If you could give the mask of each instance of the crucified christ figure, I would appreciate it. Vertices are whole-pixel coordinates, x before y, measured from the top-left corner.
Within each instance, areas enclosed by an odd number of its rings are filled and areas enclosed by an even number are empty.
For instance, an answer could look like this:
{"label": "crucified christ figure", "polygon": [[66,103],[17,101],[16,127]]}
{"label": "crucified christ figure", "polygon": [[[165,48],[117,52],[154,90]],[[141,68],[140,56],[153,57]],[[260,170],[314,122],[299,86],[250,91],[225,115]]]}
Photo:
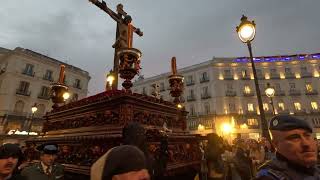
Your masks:
{"label": "crucified christ figure", "polygon": [[110,17],[114,19],[117,23],[117,31],[116,40],[112,47],[116,49],[125,48],[131,48],[132,46],[133,32],[134,32],[140,36],[143,36],[143,32],[138,28],[137,28],[131,24],[132,20],[131,16],[127,15],[127,13],[123,10],[123,6],[122,4],[118,4],[116,9],[117,13],[116,13],[109,8],[104,1],[101,2],[97,0],[88,0],[105,12],[110,15]]}

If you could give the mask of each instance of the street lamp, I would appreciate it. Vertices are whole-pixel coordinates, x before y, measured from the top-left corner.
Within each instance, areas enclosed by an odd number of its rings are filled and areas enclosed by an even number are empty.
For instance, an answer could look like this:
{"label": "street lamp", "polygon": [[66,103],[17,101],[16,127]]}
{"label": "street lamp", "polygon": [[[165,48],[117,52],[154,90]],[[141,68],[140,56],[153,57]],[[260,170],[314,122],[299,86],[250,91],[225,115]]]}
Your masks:
{"label": "street lamp", "polygon": [[275,94],[275,89],[272,87],[271,87],[269,83],[267,83],[267,87],[265,91],[265,92],[268,98],[269,96],[270,100],[270,103],[272,107],[272,111],[273,115],[275,115],[275,111],[273,103],[273,98]]}
{"label": "street lamp", "polygon": [[112,90],[112,89],[113,85],[112,87],[113,82],[115,79],[114,73],[111,69],[110,71],[107,75],[107,76],[106,90]]}
{"label": "street lamp", "polygon": [[236,30],[240,39],[242,42],[247,44],[249,50],[250,58],[254,79],[255,86],[258,102],[259,109],[260,113],[261,123],[262,135],[263,137],[267,137],[269,138],[267,121],[266,120],[264,111],[263,106],[260,90],[257,77],[255,65],[253,59],[252,51],[251,42],[254,38],[256,33],[255,25],[254,21],[248,21],[247,17],[243,15],[241,19],[241,23],[236,28]]}
{"label": "street lamp", "polygon": [[38,110],[36,102],[31,108],[32,114],[30,121],[30,124],[28,130],[28,136],[30,132],[32,127],[33,118],[36,111]]}

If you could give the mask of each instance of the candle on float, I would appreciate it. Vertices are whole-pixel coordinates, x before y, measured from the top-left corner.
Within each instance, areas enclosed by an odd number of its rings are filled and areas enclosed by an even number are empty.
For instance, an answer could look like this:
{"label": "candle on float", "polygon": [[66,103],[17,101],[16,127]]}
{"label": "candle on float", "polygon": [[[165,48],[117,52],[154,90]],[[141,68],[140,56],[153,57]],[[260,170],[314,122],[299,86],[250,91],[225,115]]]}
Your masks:
{"label": "candle on float", "polygon": [[64,82],[65,67],[65,65],[60,65],[60,70],[59,79],[59,83],[63,84]]}
{"label": "candle on float", "polygon": [[176,57],[172,57],[171,64],[172,74],[175,75],[177,74],[176,59]]}

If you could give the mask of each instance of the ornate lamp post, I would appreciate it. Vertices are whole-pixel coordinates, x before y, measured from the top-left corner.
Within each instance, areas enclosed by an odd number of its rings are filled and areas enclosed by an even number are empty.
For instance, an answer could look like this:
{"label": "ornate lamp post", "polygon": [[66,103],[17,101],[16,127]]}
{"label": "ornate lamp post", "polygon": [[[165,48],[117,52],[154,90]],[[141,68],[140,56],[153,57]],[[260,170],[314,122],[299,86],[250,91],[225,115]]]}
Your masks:
{"label": "ornate lamp post", "polygon": [[30,132],[32,127],[32,124],[35,112],[38,110],[36,102],[31,108],[32,114],[30,121],[30,124],[28,128],[28,136]]}
{"label": "ornate lamp post", "polygon": [[266,120],[264,111],[262,101],[260,90],[257,77],[255,65],[253,59],[252,51],[251,42],[254,38],[256,33],[255,25],[254,21],[248,21],[247,17],[243,15],[241,19],[241,23],[237,26],[236,30],[240,39],[242,42],[247,44],[250,56],[250,62],[251,62],[254,79],[255,86],[258,102],[259,109],[260,113],[261,123],[262,136],[264,137],[268,137],[269,138],[267,121]]}
{"label": "ornate lamp post", "polygon": [[174,96],[174,101],[173,101],[179,109],[183,108],[183,107],[180,101],[179,97],[180,97],[182,93],[184,88],[183,83],[183,76],[178,74],[177,75],[176,58],[174,57],[172,57],[171,63],[172,75],[169,76],[169,83],[171,88],[170,93],[173,98]]}
{"label": "ornate lamp post", "polygon": [[269,83],[267,83],[267,87],[265,91],[266,95],[270,98],[270,103],[272,107],[272,111],[273,115],[275,115],[275,111],[273,102],[273,98],[275,94],[275,89],[272,87],[271,87]]}
{"label": "ornate lamp post", "polygon": [[60,72],[59,79],[57,83],[53,83],[51,87],[51,97],[52,101],[54,104],[52,107],[53,109],[59,107],[59,104],[64,103],[70,96],[70,94],[68,92],[68,85],[67,87],[64,83],[65,73],[65,67],[64,65],[60,65]]}

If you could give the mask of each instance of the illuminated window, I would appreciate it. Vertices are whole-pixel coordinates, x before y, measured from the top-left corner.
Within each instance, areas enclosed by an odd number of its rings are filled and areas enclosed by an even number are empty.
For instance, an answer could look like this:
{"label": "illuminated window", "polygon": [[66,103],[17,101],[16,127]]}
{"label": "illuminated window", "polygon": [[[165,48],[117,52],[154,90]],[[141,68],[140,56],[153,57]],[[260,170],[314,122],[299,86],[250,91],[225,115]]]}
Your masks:
{"label": "illuminated window", "polygon": [[253,118],[249,118],[251,119],[247,119],[247,124],[250,126],[258,126],[258,120]]}
{"label": "illuminated window", "polygon": [[317,102],[311,102],[311,107],[313,110],[317,110],[318,108],[318,106]]}
{"label": "illuminated window", "polygon": [[251,92],[250,86],[246,85],[245,87],[244,85],[244,93],[246,94],[250,94]]}
{"label": "illuminated window", "polygon": [[251,103],[250,103],[246,106],[248,106],[248,111],[253,112],[254,110],[254,105]]}
{"label": "illuminated window", "polygon": [[279,102],[278,105],[279,109],[283,111],[284,109],[284,103],[283,102]]}
{"label": "illuminated window", "polygon": [[263,103],[263,109],[266,111],[270,110],[269,109],[268,103]]}
{"label": "illuminated window", "polygon": [[296,110],[301,110],[301,104],[298,102],[294,102],[294,106]]}
{"label": "illuminated window", "polygon": [[313,87],[312,87],[311,83],[306,83],[305,87],[306,87],[307,92],[312,92],[313,91]]}
{"label": "illuminated window", "polygon": [[241,71],[242,77],[248,77],[248,75],[247,70],[243,70]]}

